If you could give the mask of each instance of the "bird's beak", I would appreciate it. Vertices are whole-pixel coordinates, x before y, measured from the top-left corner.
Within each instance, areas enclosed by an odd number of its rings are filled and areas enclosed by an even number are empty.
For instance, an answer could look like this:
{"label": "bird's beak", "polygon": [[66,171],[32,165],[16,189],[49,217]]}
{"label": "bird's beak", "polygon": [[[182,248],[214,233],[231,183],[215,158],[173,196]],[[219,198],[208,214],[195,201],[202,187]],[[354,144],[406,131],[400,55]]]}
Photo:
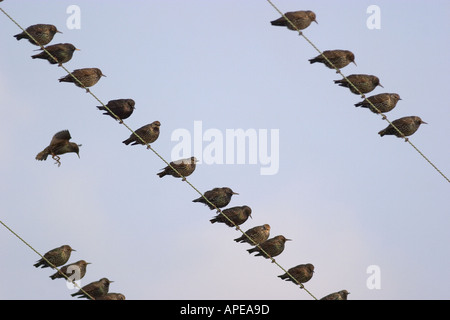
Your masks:
{"label": "bird's beak", "polygon": [[80,158],[79,152],[78,154],[77,152],[77,156]]}
{"label": "bird's beak", "polygon": [[379,83],[378,86],[382,87],[383,88],[385,87]]}
{"label": "bird's beak", "polygon": [[77,251],[75,249],[71,249],[71,251]]}
{"label": "bird's beak", "polygon": [[107,77],[107,76],[103,74],[100,76],[106,77]]}
{"label": "bird's beak", "polygon": [[77,48],[74,50],[78,51],[82,51],[80,49]]}
{"label": "bird's beak", "polygon": [[317,24],[319,23],[315,20],[312,20]]}
{"label": "bird's beak", "polygon": [[423,124],[429,124],[423,121],[420,122]]}
{"label": "bird's beak", "polygon": [[354,63],[356,67],[357,65],[355,61],[354,61],[352,61],[353,65]]}
{"label": "bird's beak", "polygon": [[61,31],[57,30],[56,33],[60,33],[63,34]]}
{"label": "bird's beak", "polygon": [[250,213],[249,217],[252,218],[252,215]]}
{"label": "bird's beak", "polygon": [[292,241],[292,239],[286,239],[286,241]]}
{"label": "bird's beak", "polygon": [[234,192],[231,194],[235,195],[239,195],[239,193]]}
{"label": "bird's beak", "polygon": [[86,265],[89,264],[93,264],[88,262],[87,261]]}

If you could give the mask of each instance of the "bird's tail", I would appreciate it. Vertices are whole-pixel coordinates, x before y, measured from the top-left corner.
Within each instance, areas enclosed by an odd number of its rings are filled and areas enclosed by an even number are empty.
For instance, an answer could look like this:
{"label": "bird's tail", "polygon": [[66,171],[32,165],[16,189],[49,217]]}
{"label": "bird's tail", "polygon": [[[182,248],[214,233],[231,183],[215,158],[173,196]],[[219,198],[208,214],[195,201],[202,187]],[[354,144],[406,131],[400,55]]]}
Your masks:
{"label": "bird's tail", "polygon": [[123,141],[124,144],[128,145],[132,142],[134,141],[131,137]]}
{"label": "bird's tail", "polygon": [[382,138],[386,133],[386,130],[384,129],[382,130],[378,133]]}
{"label": "bird's tail", "polygon": [[279,19],[272,21],[271,20],[271,25],[278,26],[286,26],[287,24],[285,19],[283,18],[279,18]]}
{"label": "bird's tail", "polygon": [[161,172],[156,174],[161,178],[163,177],[168,174],[164,171]]}
{"label": "bird's tail", "polygon": [[360,103],[357,103],[353,106],[358,107],[365,107],[363,104],[363,102],[358,102]]}
{"label": "bird's tail", "polygon": [[250,254],[254,252],[257,252],[257,248],[255,247],[247,250],[249,253]]}
{"label": "bird's tail", "polygon": [[45,160],[46,160],[49,154],[47,147],[46,149],[45,149],[37,154],[35,159],[40,161]]}
{"label": "bird's tail", "polygon": [[39,268],[42,264],[43,266],[43,263],[40,259],[38,262],[33,265],[34,267]]}
{"label": "bird's tail", "polygon": [[201,197],[199,198],[198,198],[194,200],[191,201],[193,202],[202,202],[203,198]]}
{"label": "bird's tail", "polygon": [[107,109],[103,106],[98,106],[96,107],[100,110],[105,110]]}
{"label": "bird's tail", "polygon": [[49,277],[53,280],[55,280],[57,277],[57,273],[54,274],[50,276]]}
{"label": "bird's tail", "polygon": [[18,40],[20,40],[27,37],[26,36],[24,33],[22,33],[18,34],[14,35],[14,37]]}
{"label": "bird's tail", "polygon": [[214,218],[209,221],[212,223],[212,224],[219,221],[218,220],[217,218]]}
{"label": "bird's tail", "polygon": [[312,64],[320,61],[318,60],[320,59],[314,58],[313,59],[309,59],[310,64]]}
{"label": "bird's tail", "polygon": [[241,235],[241,237],[234,239],[232,239],[236,242],[242,242],[243,241],[243,237]]}

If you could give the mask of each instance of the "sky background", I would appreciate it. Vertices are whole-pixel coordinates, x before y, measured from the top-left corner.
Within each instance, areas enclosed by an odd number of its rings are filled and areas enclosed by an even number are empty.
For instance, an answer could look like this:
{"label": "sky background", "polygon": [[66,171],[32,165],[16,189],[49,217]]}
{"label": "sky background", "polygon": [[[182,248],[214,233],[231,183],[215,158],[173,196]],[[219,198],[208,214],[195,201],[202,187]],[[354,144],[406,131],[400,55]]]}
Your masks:
{"label": "sky background", "polygon": [[[55,24],[64,34],[56,34],[51,44],[70,42],[80,49],[65,66],[70,70],[98,66],[107,77],[90,89],[105,103],[112,99],[133,98],[137,108],[126,124],[135,129],[159,119],[162,133],[152,147],[168,160],[176,143],[170,137],[177,128],[193,131],[195,121],[202,121],[203,130],[216,129],[225,135],[226,129],[279,129],[279,172],[274,175],[260,175],[260,164],[200,164],[188,180],[202,192],[226,185],[238,193],[228,206],[250,205],[253,218],[241,226],[243,230],[267,223],[271,225],[271,237],[281,234],[292,240],[275,260],[286,269],[309,262],[315,265],[315,276],[304,286],[318,298],[343,289],[350,291],[349,299],[450,299],[450,235],[449,184],[408,144],[393,136],[381,137],[376,133],[388,125],[369,110],[352,106],[362,99],[332,82],[342,77],[324,66],[307,62],[318,54],[304,39],[288,29],[269,25],[280,16],[267,1],[162,1],[4,1],[0,6],[24,27],[39,23]],[[246,253],[250,246],[232,241],[242,233],[224,225],[208,222],[216,214],[201,204],[191,202],[200,195],[179,179],[155,175],[166,165],[144,146],[125,146],[122,142],[131,132],[95,108],[100,104],[76,85],[56,81],[67,72],[44,60],[30,59],[37,47],[12,37],[22,31],[4,15],[0,13],[0,115],[1,178],[0,189],[0,219],[42,254],[66,243],[76,250],[68,262],[91,261],[81,285],[106,277],[113,281],[109,291],[122,293],[129,299],[313,299],[293,284],[276,278],[284,272],[268,260]],[[450,154],[446,137],[450,137],[450,112],[446,98],[450,63],[446,56],[449,51],[450,9],[449,1],[274,1],[281,11],[313,10],[318,20],[303,33],[322,50],[347,49],[355,53],[357,66],[351,64],[342,70],[345,75],[361,73],[378,75],[383,86],[367,95],[396,91],[403,99],[387,116],[391,120],[414,114],[427,121],[410,140],[445,174],[450,176]],[[40,257],[2,226],[0,230],[0,299],[74,299],[64,280],[49,280],[52,270],[32,267]],[[68,128],[74,142],[81,144],[80,159],[74,154],[62,155],[59,169],[52,160],[36,162],[35,155],[48,145],[54,133]],[[81,29],[69,30],[66,25],[68,6],[75,4],[81,8]],[[368,7],[374,3],[381,9],[381,30],[367,29]],[[368,289],[368,266],[379,266],[381,289]]]}

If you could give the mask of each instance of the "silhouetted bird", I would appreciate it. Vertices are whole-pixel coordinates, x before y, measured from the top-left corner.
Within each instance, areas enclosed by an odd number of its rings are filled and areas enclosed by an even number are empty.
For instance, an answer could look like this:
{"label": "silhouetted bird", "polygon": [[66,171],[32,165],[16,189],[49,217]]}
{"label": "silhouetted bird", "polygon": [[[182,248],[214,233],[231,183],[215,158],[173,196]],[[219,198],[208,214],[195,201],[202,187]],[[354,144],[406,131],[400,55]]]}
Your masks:
{"label": "silhouetted bird", "polygon": [[[34,45],[40,45],[44,46],[51,42],[56,32],[57,33],[63,33],[59,31],[54,25],[48,24],[37,24],[29,27],[25,29],[27,31],[13,36],[18,40],[26,39]],[[32,40],[33,37],[38,43]]]}
{"label": "silhouetted bird", "polygon": [[47,146],[44,150],[37,154],[36,160],[42,161],[47,159],[48,155],[51,155],[58,165],[58,168],[61,164],[59,155],[72,152],[76,153],[79,158],[79,148],[81,145],[69,141],[71,138],[70,134],[68,130],[64,130],[55,134],[52,139],[49,146]]}
{"label": "silhouetted bird", "polygon": [[290,281],[296,284],[298,283],[294,280],[296,280],[301,284],[308,282],[313,276],[314,270],[314,266],[311,264],[301,264],[299,265],[289,269],[288,272],[282,275],[277,276],[283,280]]}
{"label": "silhouetted bird", "polygon": [[[344,79],[340,80],[335,80],[334,83],[338,84],[343,87],[349,88],[352,93],[357,94],[363,94],[368,93],[374,90],[378,86],[384,87],[380,83],[379,78],[375,76],[371,75],[359,74],[354,74],[346,77],[348,80]],[[350,81],[360,92],[359,92],[347,81]]]}
{"label": "silhouetted bird", "polygon": [[[37,269],[38,267],[45,268],[50,267],[53,269],[54,267],[58,267],[64,265],[69,259],[72,251],[77,251],[73,249],[68,245],[63,245],[63,246],[53,249],[43,255],[44,258],[42,258],[36,262],[34,265]],[[47,261],[48,260],[53,266],[50,265]]]}
{"label": "silhouetted bird", "polygon": [[[180,174],[183,176],[182,181],[185,181],[187,176],[191,175],[195,170],[196,166],[196,162],[198,162],[198,161],[195,157],[191,157],[191,158],[182,159],[172,162],[170,162],[170,166],[166,166],[163,170],[163,171],[157,174],[160,178],[161,178],[167,175],[170,175],[177,178],[181,178]],[[175,171],[177,169],[178,173]],[[171,168],[173,167],[174,169]]]}
{"label": "silhouetted bird", "polygon": [[[263,225],[254,227],[246,231],[241,237],[234,239],[234,241],[243,243],[247,243],[251,245],[259,244],[265,241],[269,238],[270,232],[270,225],[266,224]],[[252,240],[248,239],[250,237]]]}
{"label": "silhouetted bird", "polygon": [[350,293],[346,290],[341,290],[341,291],[333,293],[330,294],[320,299],[321,300],[347,300],[348,293],[349,295]]}
{"label": "silhouetted bird", "polygon": [[[111,281],[106,278],[103,278],[98,281],[92,282],[83,287],[82,288],[82,289],[75,293],[74,293],[70,295],[74,297],[76,296],[80,296],[77,298],[85,298],[92,299],[88,296],[90,296],[95,299],[105,296],[108,293],[109,289],[109,285],[114,281]],[[88,295],[85,294],[87,293]]]}
{"label": "silhouetted bird", "polygon": [[[331,69],[335,69],[336,68],[340,69],[346,67],[350,63],[354,63],[356,66],[354,54],[350,51],[346,50],[326,50],[328,51],[323,51],[323,55],[319,55],[314,58],[309,60],[310,64],[317,63],[323,63],[327,67]],[[330,64],[327,60],[328,59],[332,64]]]}
{"label": "silhouetted bird", "polygon": [[[417,131],[421,124],[428,124],[419,117],[417,116],[408,116],[392,121],[392,124],[389,124],[385,129],[381,130],[378,134],[382,137],[385,135],[394,135],[401,138],[409,136],[413,134]],[[394,126],[402,132],[403,136],[394,128]],[[408,141],[408,138],[405,138],[405,141]]]}
{"label": "silhouetted bird", "polygon": [[[123,120],[126,119],[131,116],[135,108],[135,101],[132,99],[119,99],[115,100],[110,100],[106,105],[111,111],[107,110],[104,106],[98,106],[96,107],[100,110],[107,111],[102,114],[107,115],[108,115],[115,119],[119,121],[119,123],[123,123]],[[115,116],[112,114],[114,112]],[[119,119],[116,118],[118,117]]]}
{"label": "silhouetted bird", "polygon": [[[306,29],[313,21],[317,23],[315,13],[311,11],[296,11],[294,12],[288,12],[283,15],[286,17],[281,17],[271,22],[272,25],[286,27],[290,30],[298,31],[295,29],[301,30]],[[288,19],[294,24],[296,28],[291,25],[287,19]]]}
{"label": "silhouetted bird", "polygon": [[75,69],[72,73],[65,76],[59,79],[59,82],[68,82],[73,83],[77,86],[81,88],[85,88],[87,92],[91,91],[87,88],[94,85],[99,81],[102,76],[106,77],[99,68],[84,68],[82,69]]}
{"label": "silhouetted bird", "polygon": [[[155,142],[159,136],[160,132],[160,125],[161,125],[159,121],[155,121],[150,124],[148,124],[134,131],[140,137],[148,144]],[[131,142],[133,146],[139,144],[144,145],[145,143],[140,139],[133,133],[132,133],[129,138],[123,141],[124,144],[129,145]],[[147,145],[147,149],[151,148]]]}
{"label": "silhouetted bird", "polygon": [[[233,195],[238,195],[238,193],[232,192],[234,191],[230,188],[226,187],[221,187],[223,188],[215,188],[211,190],[205,192],[203,197],[200,197],[192,201],[194,202],[198,202],[202,203],[206,205],[212,210],[225,207],[229,204]],[[215,207],[206,201],[204,197],[208,198],[208,201],[215,205]]]}
{"label": "silhouetted bird", "polygon": [[[292,239],[286,239],[284,236],[280,235],[276,236],[276,237],[269,239],[255,247],[247,250],[250,253],[256,252],[258,253],[254,256],[262,256],[267,259],[277,256],[282,253],[285,247],[285,243],[286,241],[290,241]],[[272,259],[272,262],[274,262],[274,259]],[[268,254],[269,256],[266,255]]]}
{"label": "silhouetted bird", "polygon": [[71,280],[76,281],[81,279],[85,276],[86,272],[87,265],[90,264],[84,260],[81,260],[74,263],[61,267],[58,272],[57,272],[49,277],[53,280],[58,278],[62,278],[66,279],[65,275],[71,279]]}
{"label": "silhouetted bird", "polygon": [[[53,57],[51,57],[45,50],[40,53],[32,56],[33,59],[46,59],[51,64],[57,64],[60,66],[65,63],[71,60],[75,50],[79,50],[73,45],[69,43],[62,44],[58,44],[52,45],[45,47],[45,48]],[[58,60],[56,61],[52,58],[56,58]],[[43,49],[38,49],[41,50]]]}
{"label": "silhouetted bird", "polygon": [[119,293],[109,293],[105,295],[100,297],[96,298],[96,300],[126,300],[124,295]]}
{"label": "silhouetted bird", "polygon": [[247,220],[250,215],[251,218],[251,215],[252,211],[250,207],[243,205],[245,206],[238,206],[223,210],[220,214],[216,215],[213,219],[210,220],[211,223],[223,223],[230,227],[238,226],[242,224]]}
{"label": "silhouetted bird", "polygon": [[[399,95],[395,93],[382,93],[369,97],[365,100],[355,104],[355,107],[359,107],[368,108],[374,113],[380,113],[378,112],[384,113],[388,112],[395,108],[397,102],[401,99]],[[378,110],[378,111],[368,102],[369,100]]]}

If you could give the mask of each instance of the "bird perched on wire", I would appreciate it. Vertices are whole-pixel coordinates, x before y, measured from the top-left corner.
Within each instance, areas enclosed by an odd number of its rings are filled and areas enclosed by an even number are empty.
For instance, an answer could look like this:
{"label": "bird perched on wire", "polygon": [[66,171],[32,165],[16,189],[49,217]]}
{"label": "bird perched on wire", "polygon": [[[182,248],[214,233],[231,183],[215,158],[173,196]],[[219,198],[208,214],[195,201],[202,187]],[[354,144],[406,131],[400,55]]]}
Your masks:
{"label": "bird perched on wire", "polygon": [[59,82],[68,82],[73,83],[77,86],[81,88],[85,88],[86,92],[90,92],[88,87],[92,87],[94,85],[99,81],[102,76],[106,77],[99,68],[85,68],[81,69],[75,69],[72,73],[65,76],[59,79]]}
{"label": "bird perched on wire", "polygon": [[[62,64],[67,62],[71,60],[73,56],[74,51],[80,51],[75,46],[69,43],[64,43],[62,44],[58,44],[52,45],[45,47],[46,52],[44,49],[41,53],[31,56],[34,59],[43,59],[47,60],[51,64],[58,64],[58,66],[62,66]],[[56,62],[54,58],[58,59]],[[41,48],[37,50],[42,50]]]}
{"label": "bird perched on wire", "polygon": [[[68,245],[63,245],[63,246],[53,249],[44,254],[43,258],[37,261],[34,265],[37,269],[38,267],[45,268],[49,267],[51,268],[58,267],[64,265],[69,259],[72,251],[77,251],[73,249]],[[49,261],[52,265],[48,264]]]}
{"label": "bird perched on wire", "polygon": [[[288,12],[284,14],[284,16],[270,22],[272,25],[286,27],[290,30],[296,31],[305,29],[310,26],[312,22],[318,23],[316,20],[316,16],[314,12],[307,10],[309,11],[302,11]],[[291,25],[294,24],[294,26]]]}
{"label": "bird perched on wire", "polygon": [[[345,50],[326,50],[328,51],[323,51],[321,55],[316,56],[315,58],[309,59],[310,64],[317,63],[323,63],[327,67],[331,69],[341,69],[347,66],[348,64],[353,63],[356,65],[355,60],[355,56],[351,51]],[[337,74],[340,71],[336,71]]]}
{"label": "bird perched on wire", "polygon": [[115,100],[111,100],[104,106],[97,106],[98,110],[107,111],[102,114],[108,115],[115,119],[119,121],[119,123],[123,123],[123,120],[131,116],[135,108],[135,101],[132,99],[117,99]]}
{"label": "bird perched on wire", "polygon": [[163,171],[157,174],[160,178],[161,178],[167,175],[170,175],[176,178],[181,178],[182,176],[182,181],[186,181],[186,177],[189,176],[195,171],[196,167],[196,162],[198,162],[198,160],[194,157],[189,157],[191,158],[182,159],[171,162],[170,161],[170,165],[162,169]]}
{"label": "bird perched on wire", "polygon": [[61,164],[59,155],[72,152],[76,153],[79,158],[79,148],[82,144],[77,144],[73,142],[70,142],[71,136],[68,130],[62,130],[54,135],[51,141],[49,146],[48,146],[42,151],[37,154],[36,160],[42,161],[47,159],[48,155],[51,155],[54,160],[56,161],[55,164],[58,164],[58,168]]}
{"label": "bird perched on wire", "polygon": [[95,299],[105,296],[108,293],[110,284],[110,283],[114,282],[106,278],[105,278],[100,279],[100,280],[92,282],[82,287],[82,289],[75,293],[74,293],[70,295],[74,297],[76,296],[80,296],[77,298],[86,298],[91,299],[91,297]]}
{"label": "bird perched on wire", "polygon": [[236,227],[244,223],[251,215],[252,211],[250,207],[245,205],[243,206],[238,206],[223,210],[220,214],[216,215],[213,219],[210,220],[211,223],[223,223],[230,227]]}
{"label": "bird perched on wire", "polygon": [[[127,145],[131,144],[134,145],[140,144],[143,145],[148,144],[155,142],[158,138],[160,133],[160,125],[161,125],[159,121],[155,121],[150,124],[143,126],[135,131],[135,133],[132,133],[129,138],[123,141],[122,142]],[[150,145],[148,145],[147,148],[148,150],[150,147]],[[140,139],[141,137],[145,142],[145,143]]]}
{"label": "bird perched on wire", "polygon": [[234,241],[242,243],[247,243],[251,245],[256,245],[261,243],[265,241],[269,238],[270,232],[270,225],[266,224],[263,225],[254,227],[244,232],[246,233],[241,236],[241,237],[234,239]]}
{"label": "bird perched on wire", "polygon": [[[396,93],[382,93],[367,98],[359,103],[355,104],[355,107],[359,107],[368,108],[374,113],[385,113],[390,111],[395,108],[398,101],[401,100],[400,96]],[[376,109],[373,107],[375,105]]]}
{"label": "bird perched on wire", "polygon": [[[348,79],[336,80],[333,82],[343,87],[349,88],[352,93],[357,94],[363,94],[368,93],[374,90],[378,86],[384,87],[380,83],[380,81],[378,77],[372,75],[360,74],[355,74],[345,77]],[[349,82],[350,81],[358,90],[355,89]]]}
{"label": "bird perched on wire", "polygon": [[[220,188],[215,188],[211,190],[205,192],[203,197],[200,197],[192,201],[195,202],[199,202],[204,204],[208,206],[212,210],[225,207],[229,204],[233,195],[238,195],[238,193],[235,193],[231,188],[227,187]],[[207,202],[204,197],[206,198],[211,202],[214,206]]]}
{"label": "bird perched on wire", "polygon": [[321,300],[347,300],[348,293],[349,295],[350,293],[346,290],[341,290],[341,291],[333,293],[330,294],[320,299]]}
{"label": "bird perched on wire", "polygon": [[283,280],[290,281],[296,284],[300,283],[303,288],[302,284],[307,282],[313,277],[314,269],[314,265],[310,264],[301,264],[289,269],[285,274],[279,276],[277,276]]}
{"label": "bird perched on wire", "polygon": [[277,256],[283,252],[285,247],[285,242],[287,241],[291,241],[291,239],[288,239],[281,235],[279,235],[275,237],[267,240],[256,246],[253,248],[247,250],[250,254],[254,252],[258,253],[254,256],[262,256],[267,259],[271,258],[273,263],[274,261],[273,257]]}
{"label": "bird perched on wire", "polygon": [[[417,116],[408,116],[392,121],[392,124],[389,124],[385,129],[381,130],[378,134],[382,137],[385,135],[394,135],[400,138],[405,138],[406,143],[408,140],[407,136],[414,134],[419,128],[421,124],[428,124],[419,117]],[[395,128],[400,129],[401,133],[396,130]]]}
{"label": "bird perched on wire", "polygon": [[[87,265],[90,264],[84,260],[81,260],[76,262],[62,267],[54,274],[50,276],[49,277],[53,280],[59,278],[64,278],[69,277],[71,280],[76,281],[81,279],[85,276],[86,272]],[[63,276],[65,275],[66,277]]]}
{"label": "bird perched on wire", "polygon": [[[54,25],[48,24],[37,24],[29,27],[24,30],[27,32],[23,32],[15,35],[14,36],[17,40],[26,39],[31,43],[38,46],[40,45],[44,46],[51,42],[53,38],[56,33],[63,33],[59,31]],[[36,41],[32,40],[33,37]]]}
{"label": "bird perched on wire", "polygon": [[126,300],[124,295],[120,293],[107,293],[106,295],[96,298],[96,300]]}

